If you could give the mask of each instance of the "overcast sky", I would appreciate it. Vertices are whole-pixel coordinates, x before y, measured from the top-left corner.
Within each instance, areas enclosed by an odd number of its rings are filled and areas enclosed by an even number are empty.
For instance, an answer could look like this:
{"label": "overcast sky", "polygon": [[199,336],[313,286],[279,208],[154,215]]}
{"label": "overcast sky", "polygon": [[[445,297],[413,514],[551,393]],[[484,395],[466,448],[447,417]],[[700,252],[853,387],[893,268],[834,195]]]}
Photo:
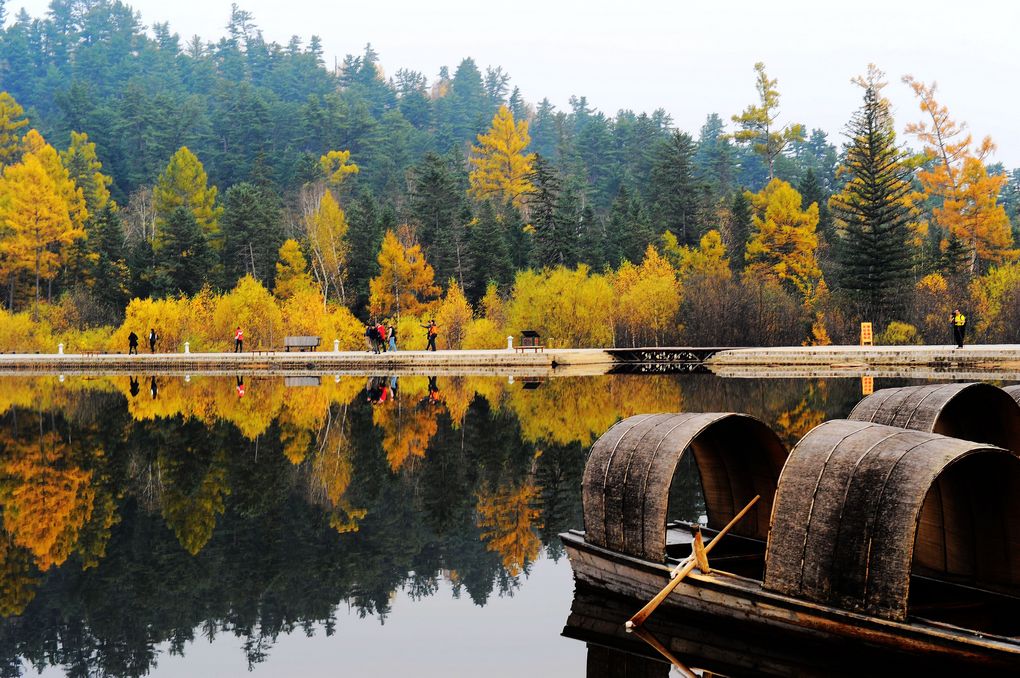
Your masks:
{"label": "overcast sky", "polygon": [[[991,135],[1000,148],[994,158],[1011,167],[1020,166],[1020,126],[1017,122],[1017,75],[1020,71],[1020,3],[971,0],[966,2],[869,0],[841,3],[802,0],[769,2],[552,0],[536,3],[465,0],[332,0],[239,0],[269,39],[284,43],[292,36],[320,35],[328,63],[371,42],[388,74],[403,66],[424,72],[432,80],[443,64],[453,70],[463,57],[472,56],[480,67],[501,65],[532,104],[547,96],[560,109],[572,94],[585,95],[592,105],[611,115],[623,107],[645,112],[664,107],[679,127],[695,134],[709,112],[718,112],[726,120],[755,99],[753,63],[763,60],[771,77],[780,79],[782,119],[824,129],[837,142],[844,123],[860,102],[860,91],[848,81],[873,61],[887,73],[898,130],[921,114],[901,76],[908,73],[928,82],[938,80],[940,97],[955,118],[967,121],[975,136]],[[146,25],[166,20],[185,39],[195,34],[212,41],[224,34],[231,0],[137,0],[128,3],[140,11]],[[10,15],[23,5],[34,16],[44,15],[48,0],[7,0]]]}

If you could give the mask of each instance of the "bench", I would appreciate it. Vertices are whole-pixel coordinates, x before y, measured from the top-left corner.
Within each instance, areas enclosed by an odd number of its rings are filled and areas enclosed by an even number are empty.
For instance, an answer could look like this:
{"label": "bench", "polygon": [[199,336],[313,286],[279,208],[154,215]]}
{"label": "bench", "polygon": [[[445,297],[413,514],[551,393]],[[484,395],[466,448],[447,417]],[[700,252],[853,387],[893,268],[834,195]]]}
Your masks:
{"label": "bench", "polygon": [[320,345],[321,339],[317,336],[286,336],[284,342],[284,349],[289,352],[291,348],[295,348],[301,351],[310,350],[314,350]]}
{"label": "bench", "polygon": [[536,352],[540,351],[544,352],[544,346],[539,343],[539,335],[537,331],[531,330],[522,330],[519,345],[515,347],[515,350],[522,353],[527,350],[533,350]]}

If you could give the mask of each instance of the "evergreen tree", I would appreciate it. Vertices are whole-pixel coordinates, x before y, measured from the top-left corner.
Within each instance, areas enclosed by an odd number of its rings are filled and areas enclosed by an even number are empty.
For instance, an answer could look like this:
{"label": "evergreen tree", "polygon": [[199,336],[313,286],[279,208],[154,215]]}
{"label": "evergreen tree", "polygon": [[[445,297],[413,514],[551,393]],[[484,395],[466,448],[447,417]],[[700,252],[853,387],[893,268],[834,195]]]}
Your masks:
{"label": "evergreen tree", "polygon": [[85,258],[89,263],[86,275],[92,282],[91,296],[98,309],[101,322],[119,322],[129,298],[130,272],[128,265],[128,254],[120,219],[112,205],[108,204],[91,217],[87,226],[88,237],[86,243],[88,252],[91,256]]}
{"label": "evergreen tree", "polygon": [[655,201],[653,205],[653,220],[657,230],[668,230],[674,233],[682,245],[695,245],[699,240],[703,225],[700,218],[700,203],[703,186],[695,181],[693,163],[695,148],[692,138],[686,133],[675,131],[668,140],[661,144],[652,173],[651,184]]}
{"label": "evergreen tree", "polygon": [[464,226],[467,222],[463,219],[465,207],[463,181],[453,163],[433,153],[428,153],[413,171],[409,205],[411,217],[428,259],[433,264],[437,280],[445,281],[453,278],[463,285],[466,268],[466,238]]}
{"label": "evergreen tree", "polygon": [[735,194],[730,209],[731,217],[728,250],[731,254],[732,267],[738,273],[744,269],[746,247],[751,235],[753,216],[753,207],[745,190],[738,190]]}
{"label": "evergreen tree", "polygon": [[164,228],[162,244],[157,261],[153,283],[154,292],[161,296],[171,296],[181,294],[192,295],[199,291],[208,280],[209,271],[213,265],[215,258],[204,233],[192,211],[185,207],[178,207],[170,213]]}
{"label": "evergreen tree", "polygon": [[223,214],[220,221],[224,244],[222,252],[222,261],[226,287],[232,287],[235,281],[246,274],[250,274],[268,289],[272,288],[278,251],[284,240],[282,215],[274,197],[250,183],[244,182],[233,186],[225,193]]}
{"label": "evergreen tree", "polygon": [[471,301],[476,301],[483,296],[489,281],[494,282],[501,287],[508,285],[512,277],[512,266],[504,232],[504,228],[496,211],[490,202],[485,202],[480,205],[477,216],[468,230],[468,244],[471,266],[467,288],[465,292]]}
{"label": "evergreen tree", "polygon": [[864,89],[864,102],[847,125],[846,132],[849,140],[845,148],[842,172],[847,179],[844,189],[833,197],[832,204],[843,238],[839,248],[839,285],[858,306],[862,316],[881,323],[894,318],[902,308],[913,262],[909,243],[909,225],[914,215],[906,200],[911,193],[910,169],[903,151],[897,146],[889,102],[882,97],[883,73],[871,65],[866,76],[855,81]]}
{"label": "evergreen tree", "polygon": [[369,296],[369,280],[378,274],[379,268],[376,256],[381,246],[385,230],[395,227],[396,219],[391,212],[384,211],[370,193],[365,193],[355,199],[348,213],[349,229],[347,235],[350,246],[348,269],[348,298],[353,300],[351,306],[356,309],[367,308]]}
{"label": "evergreen tree", "polygon": [[531,223],[534,230],[534,246],[532,252],[532,261],[535,266],[540,267],[563,265],[570,266],[576,259],[577,240],[576,223],[578,205],[575,190],[564,190],[559,177],[540,155],[534,162],[533,183],[535,187],[530,203],[531,209]]}
{"label": "evergreen tree", "polygon": [[832,227],[832,217],[828,205],[829,195],[822,186],[814,169],[809,167],[797,188],[803,199],[805,205],[817,203],[819,211],[819,231],[826,240],[830,242],[834,235]]}
{"label": "evergreen tree", "polygon": [[725,124],[718,114],[712,113],[707,118],[705,123],[701,128],[694,158],[695,174],[697,179],[708,186],[713,196],[720,197],[729,194],[733,187],[735,165],[734,148],[725,133]]}

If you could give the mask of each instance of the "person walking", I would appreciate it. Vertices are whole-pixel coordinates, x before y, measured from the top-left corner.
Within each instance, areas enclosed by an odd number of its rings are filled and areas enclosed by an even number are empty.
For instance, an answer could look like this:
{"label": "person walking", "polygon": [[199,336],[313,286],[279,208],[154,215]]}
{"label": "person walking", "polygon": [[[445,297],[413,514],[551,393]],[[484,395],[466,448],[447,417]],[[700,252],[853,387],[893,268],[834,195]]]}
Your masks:
{"label": "person walking", "polygon": [[434,319],[430,321],[428,325],[421,325],[422,328],[426,329],[427,333],[427,350],[435,352],[437,350],[436,345],[436,338],[438,334],[438,327],[437,327]]}
{"label": "person walking", "polygon": [[138,350],[139,338],[137,334],[133,331],[131,331],[128,337],[129,347],[129,355],[138,355]]}
{"label": "person walking", "polygon": [[963,348],[966,328],[966,316],[956,307],[951,317],[951,322],[954,340],[958,348]]}
{"label": "person walking", "polygon": [[380,320],[376,327],[376,334],[381,351],[386,353],[387,343],[387,329],[383,322]]}
{"label": "person walking", "polygon": [[234,334],[235,348],[234,353],[243,353],[243,331],[240,326],[237,326]]}
{"label": "person walking", "polygon": [[154,328],[150,328],[150,332],[148,338],[150,349],[150,353],[154,353],[156,344],[158,339],[158,336]]}
{"label": "person walking", "polygon": [[397,334],[396,327],[391,324],[388,329],[388,334],[389,350],[395,352],[397,351],[397,342],[396,344]]}
{"label": "person walking", "polygon": [[366,326],[365,333],[366,338],[369,344],[369,352],[377,354],[379,353],[378,347],[379,339],[377,330],[375,326],[374,321],[370,321]]}

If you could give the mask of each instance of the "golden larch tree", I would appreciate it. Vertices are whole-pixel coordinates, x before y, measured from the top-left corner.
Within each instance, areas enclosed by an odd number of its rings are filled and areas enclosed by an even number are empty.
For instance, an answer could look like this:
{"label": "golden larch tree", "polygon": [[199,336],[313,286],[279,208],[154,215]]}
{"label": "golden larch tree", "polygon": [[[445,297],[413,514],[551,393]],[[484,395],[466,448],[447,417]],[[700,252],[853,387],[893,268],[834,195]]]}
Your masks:
{"label": "golden larch tree", "polygon": [[53,279],[66,256],[66,246],[85,235],[84,230],[73,223],[69,213],[68,205],[38,158],[29,152],[22,162],[5,168],[0,186],[0,223],[5,224],[9,232],[0,242],[0,251],[9,273],[20,271],[34,271],[36,314],[40,295],[41,281]]}
{"label": "golden larch tree", "polygon": [[414,243],[410,229],[403,227],[400,231],[402,239],[393,230],[386,231],[378,257],[381,272],[370,281],[370,312],[378,318],[404,315],[418,316],[432,308],[434,299],[440,294],[440,288],[434,284],[434,270],[427,262],[419,244]]}
{"label": "golden larch tree", "polygon": [[82,191],[86,207],[90,214],[98,214],[110,201],[109,187],[112,183],[112,178],[102,173],[102,165],[97,156],[95,143],[89,141],[88,134],[71,131],[71,144],[68,149],[60,154],[60,158],[70,177]]}
{"label": "golden larch tree", "polygon": [[932,211],[936,224],[941,227],[946,235],[959,239],[970,250],[970,273],[979,274],[985,265],[997,263],[1014,256],[1012,236],[1008,219],[1002,206],[998,202],[999,193],[1007,177],[988,174],[983,162],[996,148],[988,135],[976,144],[966,125],[952,119],[947,108],[936,99],[937,84],[928,85],[908,75],[902,79],[913,89],[925,118],[922,122],[907,124],[906,131],[922,142],[929,165],[917,173],[927,197],[942,203]]}
{"label": "golden larch tree", "polygon": [[774,178],[761,192],[748,196],[755,212],[752,221],[752,236],[747,245],[745,257],[748,264],[744,275],[773,277],[792,287],[806,300],[811,299],[821,274],[816,255],[818,240],[816,229],[819,218],[817,204],[813,203],[806,209],[802,209],[802,197],[789,183]]}
{"label": "golden larch tree", "polygon": [[768,166],[770,179],[774,178],[774,161],[790,143],[804,139],[803,125],[793,124],[781,128],[778,124],[780,94],[777,88],[778,80],[767,77],[764,62],[757,62],[754,67],[756,74],[756,88],[759,98],[758,104],[749,105],[741,114],[732,116],[732,120],[741,128],[732,135],[736,141],[751,144],[752,149],[766,160]]}
{"label": "golden larch tree", "polygon": [[500,554],[503,566],[511,577],[516,577],[526,568],[528,563],[534,561],[540,552],[541,542],[536,530],[541,527],[541,510],[537,506],[540,496],[540,488],[528,479],[518,484],[501,485],[493,490],[486,488],[478,493],[476,507],[478,527],[482,530],[481,539],[486,542],[487,550]]}
{"label": "golden larch tree", "polygon": [[[216,246],[219,242],[219,226],[218,222],[223,210],[216,205],[217,187],[208,185],[208,177],[200,160],[186,147],[181,147],[171,158],[167,166],[158,178],[153,193],[154,208],[157,215],[158,229],[163,225],[177,207],[183,207],[191,211],[207,238]],[[157,234],[157,246],[160,239]]]}
{"label": "golden larch tree", "polygon": [[22,154],[22,129],[28,125],[28,121],[24,116],[24,110],[10,94],[4,91],[0,93],[0,171],[5,166],[17,162]]}
{"label": "golden larch tree", "polygon": [[25,156],[32,155],[38,158],[43,168],[51,179],[56,190],[66,203],[69,216],[76,228],[83,229],[89,214],[83,190],[77,185],[54,147],[47,143],[37,130],[31,129],[25,136],[23,142]]}
{"label": "golden larch tree", "polygon": [[496,198],[520,206],[525,196],[533,192],[534,188],[531,182],[534,154],[525,153],[530,141],[527,120],[516,121],[508,108],[504,105],[499,108],[487,133],[478,136],[479,146],[473,146],[470,161],[472,168],[469,177],[471,195],[481,200]]}
{"label": "golden larch tree", "polygon": [[462,289],[457,283],[455,279],[451,278],[448,285],[447,293],[440,304],[436,313],[436,320],[438,325],[442,330],[445,348],[452,349],[461,349],[467,329],[473,317],[472,309]]}
{"label": "golden larch tree", "polygon": [[275,280],[274,293],[277,298],[285,300],[300,294],[313,290],[314,282],[308,272],[307,263],[297,240],[289,239],[284,242],[279,251]]}

